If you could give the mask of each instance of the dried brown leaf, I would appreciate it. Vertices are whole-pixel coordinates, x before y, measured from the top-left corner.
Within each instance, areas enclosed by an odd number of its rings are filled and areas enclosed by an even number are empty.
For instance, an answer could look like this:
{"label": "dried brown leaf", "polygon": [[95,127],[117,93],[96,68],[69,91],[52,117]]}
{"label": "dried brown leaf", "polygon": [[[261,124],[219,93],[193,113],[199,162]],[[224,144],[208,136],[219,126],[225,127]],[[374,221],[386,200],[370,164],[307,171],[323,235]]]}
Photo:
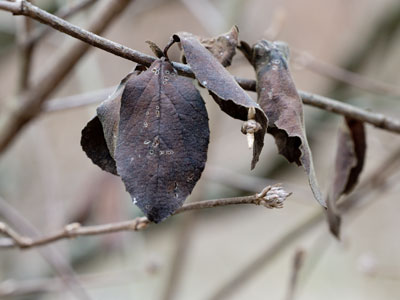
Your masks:
{"label": "dried brown leaf", "polygon": [[163,57],[164,55],[163,51],[158,47],[158,45],[153,42],[148,40],[148,41],[145,42],[149,45],[149,46],[153,53],[159,58]]}
{"label": "dried brown leaf", "polygon": [[137,75],[142,71],[144,67],[139,65],[135,67],[135,69],[122,79],[118,87],[97,109],[97,116],[92,119],[82,131],[81,144],[83,149],[92,162],[97,165],[102,169],[115,175],[118,175],[114,158],[114,152],[116,145],[118,130],[120,105],[122,93],[125,87],[127,80],[133,75]]}
{"label": "dried brown leaf", "polygon": [[287,158],[289,162],[294,162],[298,165],[302,165],[308,174],[309,183],[315,198],[321,205],[326,206],[325,200],[322,196],[316,177],[314,169],[311,151],[308,144],[305,131],[303,116],[303,104],[295,86],[288,67],[288,58],[289,54],[287,45],[279,42],[269,42],[265,40],[261,40],[251,48],[245,43],[241,43],[240,49],[250,61],[256,70],[257,78],[257,84],[258,102],[268,117],[269,122],[267,132],[273,135],[280,154]]}
{"label": "dried brown leaf", "polygon": [[335,175],[327,203],[328,205],[327,215],[330,231],[337,237],[339,237],[340,231],[341,217],[336,204],[339,199],[342,195],[350,193],[358,181],[359,176],[363,168],[366,150],[366,139],[364,126],[363,122],[351,118],[345,117],[344,122],[339,131],[335,165]]}
{"label": "dried brown leaf", "polygon": [[96,115],[85,127],[82,131],[81,142],[81,146],[84,151],[94,164],[98,165],[103,170],[118,176],[117,172],[115,160],[111,156],[104,137],[103,128],[99,119]]}
{"label": "dried brown leaf", "polygon": [[97,114],[102,124],[105,138],[111,156],[114,158],[114,154],[118,137],[118,129],[120,117],[119,116],[120,112],[121,100],[123,92],[125,88],[127,82],[132,76],[136,76],[147,69],[141,65],[137,65],[133,70],[122,79],[119,85],[113,93],[109,96],[107,100],[103,101],[97,109]]}
{"label": "dried brown leaf", "polygon": [[189,33],[182,32],[174,35],[173,38],[181,43],[187,61],[199,82],[203,86],[207,89],[223,111],[233,117],[241,120],[248,121],[249,109],[254,109],[255,113],[254,120],[261,125],[259,130],[254,133],[255,137],[255,143],[253,151],[253,157],[251,165],[252,170],[255,167],[264,144],[264,137],[268,122],[266,115],[261,108],[238,84],[233,77],[218,61],[199,41],[196,37]]}
{"label": "dried brown leaf", "polygon": [[238,39],[239,34],[239,30],[237,26],[233,26],[230,31],[213,38],[200,38],[200,41],[203,46],[212,53],[215,58],[225,67],[230,66],[232,61],[233,56],[236,54],[236,48],[239,42]]}
{"label": "dried brown leaf", "polygon": [[168,60],[162,59],[154,62],[147,71],[130,78],[122,95],[117,145],[115,155],[118,171],[133,201],[147,216],[151,221],[160,222],[172,214],[181,206],[194,187],[200,177],[205,165],[209,140],[208,118],[204,103],[199,93],[194,86],[191,79],[179,76]]}

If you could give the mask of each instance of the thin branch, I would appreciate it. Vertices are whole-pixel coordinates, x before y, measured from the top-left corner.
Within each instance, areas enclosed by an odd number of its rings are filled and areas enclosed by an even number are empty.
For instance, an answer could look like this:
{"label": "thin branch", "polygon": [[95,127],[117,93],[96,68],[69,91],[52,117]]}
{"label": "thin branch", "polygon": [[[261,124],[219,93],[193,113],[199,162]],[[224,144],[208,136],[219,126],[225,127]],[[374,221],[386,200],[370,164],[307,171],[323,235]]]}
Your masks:
{"label": "thin branch", "polygon": [[[88,44],[129,60],[148,66],[157,58],[142,53],[111,41],[89,31],[83,29],[44,11],[24,0],[17,2],[12,2],[0,1],[0,9],[5,10],[17,15],[23,15],[28,16],[76,38]],[[53,72],[48,72],[41,79],[35,88],[28,90],[23,96],[23,100],[20,105],[12,109],[6,118],[0,122],[0,152],[4,151],[15,137],[25,125],[39,114],[42,105],[58,83],[62,80],[72,67],[69,61],[64,60],[62,65],[64,68],[53,69]],[[303,99],[304,103],[366,122],[386,130],[400,133],[400,121],[392,118],[386,117],[380,114],[373,113],[324,97],[300,91],[300,94]],[[189,66],[183,64],[173,62],[174,66],[182,76],[195,77]],[[256,85],[254,80],[237,78],[238,83],[245,89],[255,91]],[[82,48],[78,51],[75,49],[82,44],[78,44],[74,47],[68,49],[73,52],[69,57],[73,57],[73,62],[76,62],[88,48],[86,47]],[[114,0],[111,9],[115,9],[115,2]],[[99,22],[104,20],[98,17]],[[75,53],[79,52],[79,56]]]}
{"label": "thin branch", "polygon": [[[49,245],[46,247],[37,249],[47,263],[53,268],[55,272],[60,278],[64,284],[77,299],[91,299],[76,277],[75,273],[66,260],[64,256],[61,255],[53,245]],[[39,234],[35,227],[23,216],[14,208],[10,205],[2,198],[0,196],[0,215],[5,221],[14,226],[20,231],[24,232],[32,236],[38,236]],[[32,239],[23,237],[8,225],[0,224],[0,232],[4,232],[8,236],[14,241],[19,243],[20,245]]]}
{"label": "thin branch", "polygon": [[[299,90],[298,92],[302,99],[304,104],[316,107],[328,111],[353,118],[372,125],[376,127],[396,133],[400,133],[400,120],[388,117],[379,113],[375,113],[326,97]],[[93,104],[105,100],[111,91],[115,90],[115,86],[101,90],[88,93],[71,96],[50,101],[44,104],[43,111],[48,112],[58,111],[66,109],[71,109]],[[245,89],[253,91],[255,88],[255,80],[237,79]]]}
{"label": "thin branch", "polygon": [[33,20],[27,17],[20,17],[17,23],[17,43],[20,56],[20,62],[19,60],[20,65],[19,84],[18,82],[20,92],[23,91],[29,87],[29,79],[31,72],[32,60],[34,47],[33,43],[32,45],[27,44],[27,40],[31,37],[33,26]]}
{"label": "thin branch", "polygon": [[[145,217],[139,217],[132,220],[93,226],[82,226],[78,223],[73,223],[66,226],[58,232],[38,239],[22,236],[5,223],[0,223],[0,232],[9,238],[0,240],[0,248],[7,248],[18,247],[24,249],[45,245],[62,239],[73,238],[80,236],[96,235],[124,231],[138,231],[146,228],[151,222]],[[261,205],[268,208],[282,208],[283,202],[291,195],[278,185],[266,187],[261,193],[255,194],[250,196],[201,201],[187,204],[182,207],[174,213],[177,214],[188,211],[193,210],[223,206],[242,204],[246,204]]]}
{"label": "thin branch", "polygon": [[[285,249],[310,230],[323,223],[324,217],[324,211],[318,210],[308,218],[295,226],[257,257],[247,265],[231,279],[225,283],[212,295],[211,300],[217,300],[225,299],[230,296],[264,267],[271,262]],[[365,202],[364,196],[366,195],[370,196],[373,195],[372,191],[376,191],[375,186],[370,184],[373,176],[359,185],[356,191],[342,202],[338,204],[339,208],[346,213],[351,212],[356,207],[355,203],[362,200]],[[374,174],[381,174],[380,183],[388,179],[389,174],[380,172],[396,154],[400,153],[400,149],[396,149],[380,166],[376,168]],[[372,197],[373,201],[377,199],[376,197]]]}
{"label": "thin branch", "polygon": [[366,77],[354,72],[349,71],[345,69],[325,62],[314,57],[310,54],[306,52],[292,49],[292,51],[295,55],[294,58],[294,62],[314,72],[322,75],[345,83],[366,91],[373,93],[384,94],[386,95],[400,97],[400,88],[397,86],[385,83],[378,80]]}
{"label": "thin branch", "polygon": [[[60,10],[53,15],[57,16],[62,19],[67,19],[79,12],[88,8],[97,2],[97,0],[81,0],[71,6],[67,6],[60,8]],[[39,28],[33,32],[26,42],[27,46],[36,44],[48,34],[51,32],[51,27],[42,27],[44,28]]]}
{"label": "thin branch", "polygon": [[299,94],[303,100],[303,103],[345,116],[373,125],[376,127],[389,131],[397,133],[400,133],[400,120],[389,117],[379,113],[374,113],[367,110],[356,107],[330,98],[318,95],[303,91],[299,91]]}
{"label": "thin branch", "polygon": [[[41,105],[48,97],[59,85],[83,56],[90,48],[90,45],[74,40],[67,46],[62,48],[56,55],[54,59],[30,89],[26,90],[21,96],[21,100],[17,104],[13,103],[9,104],[9,112],[5,111],[0,120],[0,153],[6,148],[23,127],[40,113]],[[103,32],[119,14],[123,12],[132,1],[128,0],[121,0],[115,1],[109,0],[103,2],[97,11],[93,14],[93,18],[89,23],[89,30],[98,33]],[[0,1],[0,9],[9,9],[13,12],[31,17],[35,15],[38,20],[45,19],[58,29],[64,26],[68,26],[69,23],[59,18],[40,9],[26,1],[22,0],[17,2],[10,2]],[[73,28],[80,28],[75,26]]]}
{"label": "thin branch", "polygon": [[103,101],[114,91],[115,91],[116,87],[111,87],[103,89],[70,96],[54,99],[45,102],[42,108],[42,112],[54,112],[77,108],[94,104],[99,103]]}

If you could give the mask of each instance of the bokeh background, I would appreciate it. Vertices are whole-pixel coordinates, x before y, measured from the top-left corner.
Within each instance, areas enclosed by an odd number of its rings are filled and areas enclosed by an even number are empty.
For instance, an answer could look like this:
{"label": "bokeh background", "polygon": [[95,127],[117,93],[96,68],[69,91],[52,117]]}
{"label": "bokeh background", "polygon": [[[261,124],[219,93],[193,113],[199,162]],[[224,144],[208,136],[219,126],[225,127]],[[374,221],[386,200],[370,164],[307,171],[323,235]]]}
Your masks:
{"label": "bokeh background", "polygon": [[[251,151],[247,149],[246,138],[240,132],[241,122],[222,113],[210,97],[203,91],[210,120],[211,138],[206,169],[188,201],[253,194],[269,184],[279,182],[293,194],[281,209],[270,210],[255,206],[223,207],[179,215],[139,232],[127,232],[59,241],[51,246],[26,250],[0,249],[0,299],[77,299],[54,269],[54,263],[71,266],[78,281],[92,299],[211,299],[220,290],[229,284],[227,299],[287,299],[295,253],[300,250],[304,252],[304,263],[299,272],[294,299],[387,299],[400,299],[400,245],[399,156],[400,136],[367,125],[367,156],[365,169],[360,178],[362,190],[355,191],[358,202],[345,214],[341,242],[332,237],[323,219],[314,217],[321,209],[311,194],[305,173],[279,156],[272,136],[266,136],[264,149],[256,169],[250,172]],[[297,88],[331,97],[396,118],[400,118],[400,74],[400,6],[398,0],[302,0],[214,0],[137,0],[132,2],[102,35],[137,50],[152,54],[145,41],[150,40],[163,47],[173,32],[185,31],[204,36],[211,36],[227,31],[235,24],[239,26],[241,39],[253,43],[262,38],[271,38],[286,41],[292,49],[291,69]],[[0,212],[0,221],[11,208],[43,234],[55,232],[71,222],[93,225],[126,220],[142,215],[133,204],[120,179],[102,171],[87,158],[80,146],[80,131],[93,115],[97,104],[45,113],[25,128],[12,145],[0,158],[0,195],[8,208]],[[117,84],[133,67],[133,63],[93,47],[80,61],[50,97],[49,103],[55,104],[88,96],[99,101],[106,96],[104,90]],[[321,188],[327,193],[332,181],[337,132],[343,117],[307,106],[305,112],[307,131]],[[23,18],[0,11],[0,105],[17,96],[21,56],[17,46],[18,24]],[[31,77],[33,81],[44,71],[54,55],[71,42],[72,38],[53,30],[35,49]],[[363,89],[347,84],[338,67],[356,72],[364,76],[391,85],[386,91],[377,91],[369,84]],[[254,72],[239,52],[228,70],[241,77],[254,78]],[[80,1],[57,0],[36,0],[35,4],[51,12]],[[68,19],[73,23],[85,27],[87,20],[95,16],[97,3]],[[390,168],[379,169],[391,154]],[[178,60],[180,55],[174,47],[171,58]]]}

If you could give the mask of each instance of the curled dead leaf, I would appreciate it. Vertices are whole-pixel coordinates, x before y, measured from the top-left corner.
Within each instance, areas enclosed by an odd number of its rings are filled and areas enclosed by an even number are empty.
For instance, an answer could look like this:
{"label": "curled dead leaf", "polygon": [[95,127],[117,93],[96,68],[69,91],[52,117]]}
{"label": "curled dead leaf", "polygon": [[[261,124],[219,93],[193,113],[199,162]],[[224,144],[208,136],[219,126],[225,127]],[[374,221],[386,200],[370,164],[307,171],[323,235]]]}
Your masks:
{"label": "curled dead leaf", "polygon": [[233,26],[230,31],[213,38],[200,38],[200,41],[203,46],[212,53],[215,58],[225,67],[230,66],[232,61],[233,56],[236,54],[236,48],[239,42],[238,38],[239,34],[239,30],[237,26]]}
{"label": "curled dead leaf", "polygon": [[254,67],[257,75],[257,84],[258,102],[266,114],[269,120],[267,132],[273,135],[280,154],[287,158],[289,162],[294,162],[298,165],[302,165],[308,175],[309,183],[315,198],[322,206],[326,207],[325,199],[322,196],[317,180],[314,169],[311,151],[308,144],[305,131],[303,116],[303,104],[295,86],[288,67],[289,50],[286,44],[279,42],[270,42],[265,40],[261,40],[251,47],[247,43],[242,42],[239,48]]}
{"label": "curled dead leaf", "polygon": [[175,41],[180,43],[185,55],[187,62],[190,66],[200,84],[207,89],[223,111],[233,117],[244,121],[248,120],[249,109],[255,109],[255,115],[254,120],[260,124],[260,129],[254,132],[255,138],[255,144],[253,150],[253,157],[251,167],[253,169],[258,161],[262,149],[264,144],[264,137],[268,122],[266,115],[261,108],[238,84],[233,77],[219,62],[199,41],[194,35],[184,32],[173,35]]}
{"label": "curled dead leaf", "polygon": [[118,176],[115,161],[111,155],[104,137],[103,128],[99,119],[96,115],[92,120],[91,119],[82,131],[81,142],[82,148],[87,155],[92,161],[95,164],[105,171]]}
{"label": "curled dead leaf", "polygon": [[335,174],[327,202],[328,207],[327,214],[328,222],[330,230],[337,238],[340,234],[341,216],[337,206],[337,202],[342,195],[350,193],[358,181],[359,176],[363,168],[364,164],[366,149],[366,138],[364,124],[357,120],[345,117],[344,122],[340,128],[338,138],[337,149],[335,163]]}
{"label": "curled dead leaf", "polygon": [[98,165],[103,170],[118,176],[114,156],[114,152],[116,144],[119,120],[119,114],[121,97],[127,81],[131,76],[139,74],[143,69],[143,66],[136,66],[133,71],[124,77],[114,92],[104,101],[100,105],[97,109],[97,114],[86,126],[82,131],[81,142],[81,147],[94,164]]}

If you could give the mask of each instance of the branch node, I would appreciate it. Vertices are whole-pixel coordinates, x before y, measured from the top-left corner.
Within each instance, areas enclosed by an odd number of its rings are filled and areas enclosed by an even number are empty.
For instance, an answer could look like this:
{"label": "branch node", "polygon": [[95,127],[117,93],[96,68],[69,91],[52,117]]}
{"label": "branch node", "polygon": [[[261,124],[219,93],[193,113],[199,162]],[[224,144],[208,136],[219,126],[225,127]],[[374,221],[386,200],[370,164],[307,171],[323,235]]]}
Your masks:
{"label": "branch node", "polygon": [[64,229],[65,233],[70,237],[73,237],[77,229],[78,230],[81,226],[81,224],[76,222],[74,223],[72,223],[65,226]]}
{"label": "branch node", "polygon": [[262,128],[261,126],[255,119],[256,112],[254,107],[250,107],[248,110],[248,120],[244,122],[241,128],[241,132],[247,136],[248,145],[249,149],[252,149],[254,144],[254,140],[255,140],[254,134]]}
{"label": "branch node", "polygon": [[135,231],[141,230],[146,228],[150,223],[150,221],[146,218],[148,217],[142,217],[140,218],[135,220],[135,223],[134,221],[132,225],[131,223],[131,229]]}

